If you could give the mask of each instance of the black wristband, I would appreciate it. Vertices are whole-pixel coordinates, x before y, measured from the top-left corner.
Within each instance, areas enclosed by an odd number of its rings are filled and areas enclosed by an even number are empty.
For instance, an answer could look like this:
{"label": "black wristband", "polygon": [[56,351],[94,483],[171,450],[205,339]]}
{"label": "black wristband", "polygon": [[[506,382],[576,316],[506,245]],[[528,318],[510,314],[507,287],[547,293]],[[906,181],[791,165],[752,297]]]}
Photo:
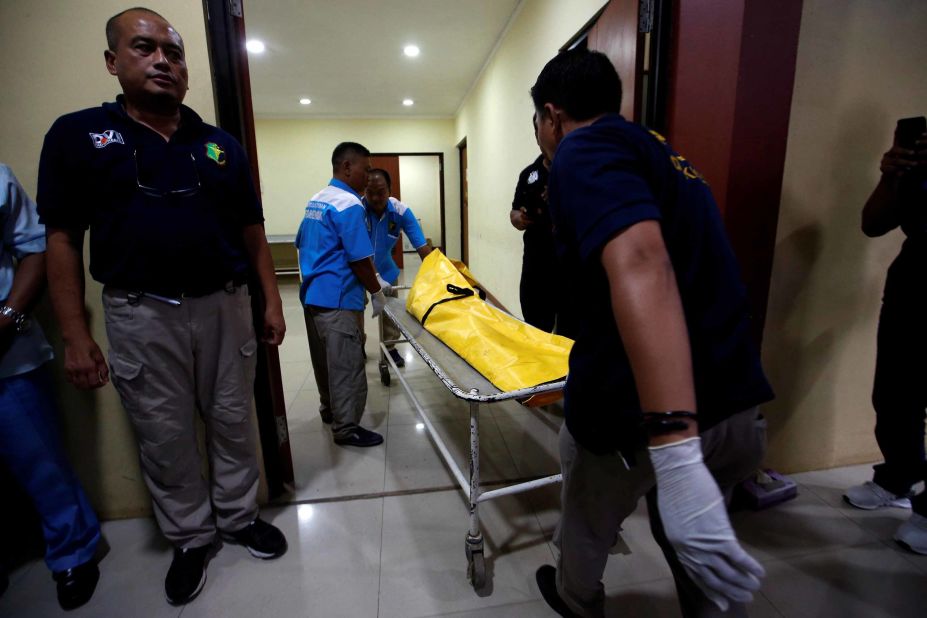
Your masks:
{"label": "black wristband", "polygon": [[654,412],[644,412],[641,422],[641,426],[647,431],[650,436],[664,435],[670,433],[687,430],[690,426],[682,419],[689,419],[694,420],[698,418],[695,412],[676,410],[678,411]]}

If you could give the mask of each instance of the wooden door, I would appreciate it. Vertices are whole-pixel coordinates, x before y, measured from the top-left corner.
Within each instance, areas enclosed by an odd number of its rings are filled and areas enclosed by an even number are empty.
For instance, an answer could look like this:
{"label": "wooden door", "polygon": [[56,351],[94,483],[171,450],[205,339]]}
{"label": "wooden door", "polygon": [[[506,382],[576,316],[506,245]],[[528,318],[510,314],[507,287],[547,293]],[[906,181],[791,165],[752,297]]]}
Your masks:
{"label": "wooden door", "polygon": [[610,58],[618,73],[622,83],[622,99],[621,114],[625,119],[640,122],[642,109],[641,82],[644,53],[644,37],[639,32],[639,0],[611,0],[589,31],[587,38],[587,45],[589,49],[602,52]]}
{"label": "wooden door", "polygon": [[467,150],[466,139],[458,146],[459,152],[460,163],[461,211],[461,261],[469,265],[468,236],[468,179]]}
{"label": "wooden door", "polygon": [[[384,170],[390,175],[391,183],[391,196],[401,201],[401,194],[400,171],[399,156],[395,155],[379,155],[373,154],[370,159],[370,164],[372,168],[379,168]],[[400,269],[404,268],[402,247],[403,245],[401,231],[399,238],[393,249],[392,256],[395,262]]]}

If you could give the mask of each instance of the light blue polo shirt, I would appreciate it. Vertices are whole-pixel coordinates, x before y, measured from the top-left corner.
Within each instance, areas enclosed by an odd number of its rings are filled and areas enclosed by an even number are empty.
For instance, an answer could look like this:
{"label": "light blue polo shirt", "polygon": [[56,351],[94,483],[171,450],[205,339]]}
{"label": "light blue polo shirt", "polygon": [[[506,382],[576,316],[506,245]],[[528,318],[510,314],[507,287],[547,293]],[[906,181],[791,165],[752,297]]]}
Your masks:
{"label": "light blue polo shirt", "polygon": [[418,249],[426,244],[426,239],[410,207],[391,196],[383,213],[379,218],[368,206],[366,214],[367,227],[374,252],[374,263],[382,278],[389,283],[396,283],[400,270],[392,258],[392,251],[399,237],[400,231],[404,232],[408,237],[413,247]]}
{"label": "light blue polo shirt", "polygon": [[[4,304],[10,292],[15,274],[14,259],[19,260],[29,255],[44,252],[46,248],[45,229],[39,221],[35,203],[28,196],[8,166],[0,163],[0,307]],[[0,354],[0,379],[23,374],[36,368],[53,358],[53,352],[38,324],[34,320],[31,327],[26,333],[14,334],[10,347]]]}
{"label": "light blue polo shirt", "polygon": [[300,290],[300,299],[304,304],[328,308],[363,311],[365,297],[363,285],[348,264],[373,256],[373,249],[365,222],[365,209],[358,194],[346,184],[333,178],[328,186],[310,199],[296,237],[295,244],[298,250],[302,282]]}

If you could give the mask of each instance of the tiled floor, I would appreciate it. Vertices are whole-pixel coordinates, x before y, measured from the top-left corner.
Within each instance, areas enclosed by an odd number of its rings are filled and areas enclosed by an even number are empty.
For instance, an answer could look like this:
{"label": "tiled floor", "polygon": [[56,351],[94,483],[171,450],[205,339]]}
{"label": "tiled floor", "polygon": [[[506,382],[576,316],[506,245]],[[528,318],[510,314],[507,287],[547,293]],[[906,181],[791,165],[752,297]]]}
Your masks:
{"label": "tiled floor", "polygon": [[[294,285],[285,285],[289,333],[281,353],[297,485],[291,504],[266,507],[263,515],[283,529],[291,544],[287,555],[269,564],[251,558],[241,547],[225,546],[210,563],[206,588],[191,605],[173,609],[163,598],[163,577],[172,556],[150,519],[124,520],[103,524],[111,550],[101,564],[102,578],[93,600],[72,616],[177,616],[192,617],[313,616],[384,617],[459,616],[474,617],[553,616],[534,585],[534,570],[554,558],[549,538],[557,519],[559,500],[556,486],[500,499],[480,507],[492,585],[478,594],[467,584],[464,542],[467,525],[466,504],[395,379],[391,388],[381,386],[376,364],[376,328],[367,318],[369,398],[364,424],[385,434],[386,445],[371,449],[336,448],[317,414],[318,400]],[[927,615],[927,557],[908,554],[890,540],[907,511],[862,512],[842,504],[841,490],[870,477],[867,465],[794,475],[800,486],[799,498],[767,512],[734,514],[733,520],[744,546],[765,565],[768,575],[750,613],[758,617],[922,617]],[[515,404],[484,408],[481,424],[483,478],[500,481],[558,472],[556,434],[562,419],[557,409],[533,412]],[[624,537],[633,553],[611,557],[604,576],[608,616],[679,616],[671,578],[649,530],[643,505],[624,524]],[[467,409],[445,391],[411,350],[405,350],[407,374],[457,459],[466,470]],[[62,614],[55,601],[53,582],[40,561],[13,572],[8,592],[0,599],[0,616],[54,616]]]}

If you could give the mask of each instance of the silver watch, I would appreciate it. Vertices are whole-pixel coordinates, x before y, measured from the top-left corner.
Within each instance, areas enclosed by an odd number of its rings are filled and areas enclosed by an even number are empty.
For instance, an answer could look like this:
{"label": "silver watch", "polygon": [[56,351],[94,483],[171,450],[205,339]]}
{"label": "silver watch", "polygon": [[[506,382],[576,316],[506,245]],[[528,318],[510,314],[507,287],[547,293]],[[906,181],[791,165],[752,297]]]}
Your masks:
{"label": "silver watch", "polygon": [[9,306],[3,305],[5,306],[0,306],[0,316],[3,316],[12,319],[16,332],[21,333],[27,332],[31,326],[31,322],[25,314]]}

